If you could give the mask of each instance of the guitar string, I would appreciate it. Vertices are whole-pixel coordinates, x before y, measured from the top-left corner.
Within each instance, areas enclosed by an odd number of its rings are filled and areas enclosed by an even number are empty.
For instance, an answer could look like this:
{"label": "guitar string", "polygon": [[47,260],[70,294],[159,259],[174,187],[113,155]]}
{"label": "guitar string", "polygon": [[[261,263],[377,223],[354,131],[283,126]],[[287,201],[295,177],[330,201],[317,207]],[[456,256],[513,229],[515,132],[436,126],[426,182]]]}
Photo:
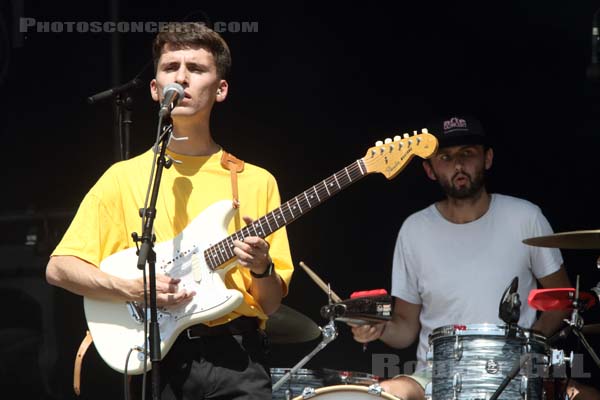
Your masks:
{"label": "guitar string", "polygon": [[[205,250],[205,259],[208,265],[213,269],[226,262],[235,256],[233,252],[233,239],[242,240],[246,237],[253,236],[250,231],[251,229],[255,231],[255,236],[265,237],[279,228],[292,222],[299,217],[346,187],[353,183],[358,179],[366,175],[363,160],[359,159],[347,167],[326,178],[320,182],[296,196],[269,213]],[[290,203],[297,202],[301,212],[295,216],[290,207]],[[279,212],[286,222],[282,225],[276,222],[275,212]],[[268,224],[270,232],[265,232],[263,223]],[[331,193],[327,187],[327,182],[335,190]],[[273,229],[269,221],[269,217],[273,223],[277,228]],[[311,203],[309,199],[309,192],[315,193],[310,195],[310,199],[317,201]],[[288,206],[289,214],[284,211],[284,206]],[[292,218],[285,218],[286,214]],[[317,199],[313,199],[316,194]],[[296,205],[292,207],[296,210]],[[257,226],[261,228],[259,232]]]}

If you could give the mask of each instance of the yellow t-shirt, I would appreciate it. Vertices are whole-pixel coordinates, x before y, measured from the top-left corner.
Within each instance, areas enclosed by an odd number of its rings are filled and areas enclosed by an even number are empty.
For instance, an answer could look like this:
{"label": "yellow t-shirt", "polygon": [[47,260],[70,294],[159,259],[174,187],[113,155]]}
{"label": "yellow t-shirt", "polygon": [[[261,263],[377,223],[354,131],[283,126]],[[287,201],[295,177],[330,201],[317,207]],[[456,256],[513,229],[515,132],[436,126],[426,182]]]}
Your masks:
{"label": "yellow t-shirt", "polygon": [[[77,257],[97,266],[108,256],[124,249],[136,246],[131,236],[132,232],[142,233],[142,225],[138,210],[144,206],[154,151],[149,150],[135,158],[117,163],[110,167],[85,196],[72,223],[52,255],[68,255]],[[156,207],[156,217],[154,223],[154,231],[157,243],[174,239],[197,216],[210,205],[221,200],[232,200],[232,189],[230,172],[221,166],[222,150],[210,156],[197,157],[180,155],[167,150],[167,154],[175,160],[171,167],[163,171]],[[241,217],[246,216],[256,219],[263,216],[280,205],[280,198],[275,178],[268,171],[245,162],[244,170],[238,174],[238,184],[240,208],[227,227],[230,235],[245,225]],[[228,288],[242,291],[244,301],[233,313],[205,323],[210,326],[222,324],[241,315],[259,317],[264,322],[267,318],[260,306],[248,291],[252,279],[247,268],[235,266],[226,276],[225,283]],[[286,296],[293,269],[287,234],[284,226],[266,238],[270,245],[270,254],[275,265],[275,271],[282,277]]]}

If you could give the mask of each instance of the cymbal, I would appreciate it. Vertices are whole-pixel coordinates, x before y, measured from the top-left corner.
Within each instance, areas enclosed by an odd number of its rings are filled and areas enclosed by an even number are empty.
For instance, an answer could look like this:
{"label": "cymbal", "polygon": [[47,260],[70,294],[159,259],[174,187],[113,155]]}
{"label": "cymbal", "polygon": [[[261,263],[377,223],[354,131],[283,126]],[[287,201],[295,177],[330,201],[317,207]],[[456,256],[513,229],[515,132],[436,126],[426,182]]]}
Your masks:
{"label": "cymbal", "polygon": [[301,313],[287,306],[282,304],[278,310],[270,316],[266,323],[266,331],[272,343],[281,344],[296,343],[307,342],[317,338],[321,335],[321,331],[315,322]]}
{"label": "cymbal", "polygon": [[522,241],[523,243],[534,246],[541,247],[545,247],[569,249],[600,249],[600,230],[580,230],[582,231],[577,231],[558,233],[552,235],[529,238]]}

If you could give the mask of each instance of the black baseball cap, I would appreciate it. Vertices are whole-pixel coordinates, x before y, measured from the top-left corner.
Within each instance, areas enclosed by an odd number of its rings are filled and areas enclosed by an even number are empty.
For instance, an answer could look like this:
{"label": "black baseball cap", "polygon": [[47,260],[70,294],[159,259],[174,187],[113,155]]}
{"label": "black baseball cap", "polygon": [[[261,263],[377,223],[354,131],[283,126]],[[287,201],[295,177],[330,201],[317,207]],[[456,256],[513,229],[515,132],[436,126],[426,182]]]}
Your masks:
{"label": "black baseball cap", "polygon": [[452,115],[432,121],[427,127],[430,131],[438,140],[438,148],[466,145],[480,145],[489,146],[490,144],[488,139],[479,120],[471,116],[462,115]]}

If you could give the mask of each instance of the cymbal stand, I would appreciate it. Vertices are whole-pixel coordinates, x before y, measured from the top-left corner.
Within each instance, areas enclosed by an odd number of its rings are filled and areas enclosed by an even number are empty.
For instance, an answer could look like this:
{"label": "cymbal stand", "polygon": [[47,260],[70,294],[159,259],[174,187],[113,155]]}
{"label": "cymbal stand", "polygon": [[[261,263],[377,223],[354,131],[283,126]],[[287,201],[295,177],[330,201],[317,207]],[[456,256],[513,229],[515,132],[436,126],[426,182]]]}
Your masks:
{"label": "cymbal stand", "polygon": [[[291,376],[301,368],[309,361],[320,351],[338,337],[338,333],[333,314],[329,319],[328,323],[322,327],[319,327],[322,333],[322,340],[308,355],[303,358],[285,374],[273,385],[272,390],[274,392],[280,388]],[[329,289],[329,304],[332,304],[331,292]]]}
{"label": "cymbal stand", "polygon": [[570,320],[565,319],[564,321],[572,327],[572,331],[579,340],[580,342],[588,352],[598,367],[600,368],[600,359],[591,346],[584,335],[582,329],[584,325],[584,321],[580,314],[580,310],[581,305],[579,302],[579,275],[577,275],[575,297],[573,301],[573,309]]}
{"label": "cymbal stand", "polygon": [[293,367],[274,384],[272,388],[273,392],[277,390],[296,372],[301,368],[320,351],[336,338],[338,334],[333,318],[324,326],[319,328],[322,330],[323,339],[312,351]]}

